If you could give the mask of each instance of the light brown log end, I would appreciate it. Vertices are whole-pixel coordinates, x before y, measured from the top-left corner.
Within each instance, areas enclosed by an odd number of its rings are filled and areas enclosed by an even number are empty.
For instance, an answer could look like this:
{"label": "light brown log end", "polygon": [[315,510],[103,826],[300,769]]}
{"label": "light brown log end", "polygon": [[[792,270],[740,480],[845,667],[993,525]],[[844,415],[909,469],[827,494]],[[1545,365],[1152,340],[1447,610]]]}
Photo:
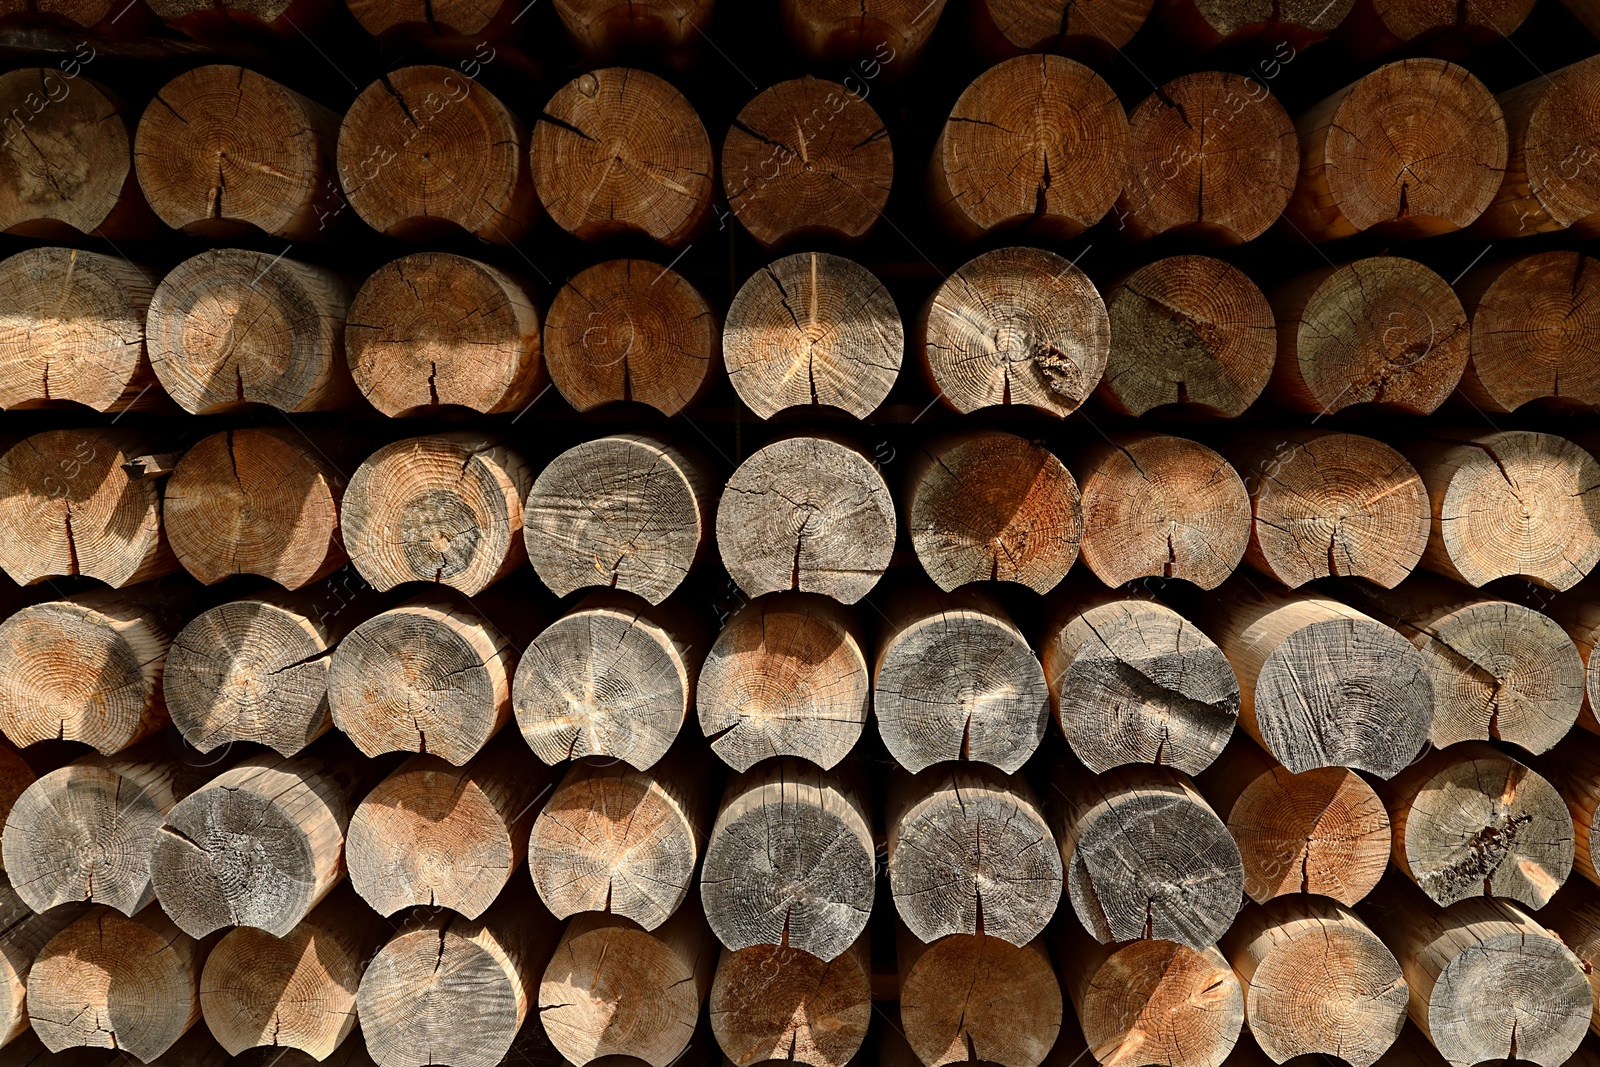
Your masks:
{"label": "light brown log end", "polygon": [[696,45],[713,13],[715,0],[554,0],[555,10],[582,55],[589,60],[611,60],[625,55],[658,52],[670,55]]}
{"label": "light brown log end", "polygon": [[796,948],[761,945],[721,954],[709,996],[710,1023],[720,1048],[734,1067],[751,1067],[767,1060],[786,1060],[812,1067],[845,1067],[861,1049],[873,1014],[870,959],[864,938],[855,948],[828,963]]}
{"label": "light brown log end", "polygon": [[1471,319],[1470,359],[1460,384],[1460,393],[1486,412],[1509,412],[1530,401],[1548,398],[1556,407],[1600,408],[1600,261],[1575,251],[1555,251],[1514,258],[1473,270],[1460,285],[1461,296]]}
{"label": "light brown log end", "polygon": [[935,1067],[977,1060],[1008,1067],[1038,1067],[1057,1040],[1062,1024],[1062,992],[1043,942],[1036,940],[1020,948],[998,938],[975,934],[959,934],[944,938],[918,951],[903,933],[900,939],[900,1022],[907,1042],[924,1065]]}
{"label": "light brown log end", "polygon": [[1092,0],[1088,4],[1071,0],[978,0],[968,5],[977,43],[990,53],[1006,57],[1025,52],[1069,52],[1080,46],[1091,49],[1120,48],[1129,42],[1149,16],[1154,0]]}

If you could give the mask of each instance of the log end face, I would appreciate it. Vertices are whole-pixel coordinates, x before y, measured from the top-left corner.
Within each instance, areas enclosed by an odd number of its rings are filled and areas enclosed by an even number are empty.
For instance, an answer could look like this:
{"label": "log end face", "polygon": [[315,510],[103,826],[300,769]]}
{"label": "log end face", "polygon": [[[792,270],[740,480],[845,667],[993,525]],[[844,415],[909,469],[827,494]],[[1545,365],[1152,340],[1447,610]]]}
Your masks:
{"label": "log end face", "polygon": [[1391,849],[1391,826],[1387,811],[1373,788],[1357,773],[1342,767],[1316,769],[1296,774],[1278,766],[1247,785],[1227,815],[1227,826],[1240,848],[1246,894],[1257,903],[1309,893],[1329,897],[1351,907],[1370,893],[1387,868]]}
{"label": "log end face", "polygon": [[1091,1054],[1108,1067],[1164,1067],[1180,1061],[1198,1067],[1220,1067],[1237,1042],[1245,1017],[1245,1000],[1240,980],[1216,950],[1199,951],[1171,941],[1147,940],[1117,946],[1089,978],[1075,1005]]}
{"label": "log end face", "polygon": [[1494,1058],[1514,1058],[1545,1067],[1559,1067],[1573,1055],[1587,1030],[1594,1000],[1581,962],[1556,937],[1529,933],[1493,934],[1453,955],[1442,969],[1426,1006],[1428,1031],[1441,1056],[1454,1067],[1467,1067]]}

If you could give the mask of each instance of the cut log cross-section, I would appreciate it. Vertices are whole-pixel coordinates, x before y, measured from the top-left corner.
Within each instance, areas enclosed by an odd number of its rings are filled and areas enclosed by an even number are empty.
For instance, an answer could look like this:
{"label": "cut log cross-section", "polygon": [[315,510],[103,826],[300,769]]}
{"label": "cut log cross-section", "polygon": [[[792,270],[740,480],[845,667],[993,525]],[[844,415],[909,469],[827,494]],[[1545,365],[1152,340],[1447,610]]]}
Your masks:
{"label": "cut log cross-section", "polygon": [[722,1052],[735,1067],[751,1067],[767,1060],[787,1060],[810,1067],[845,1067],[860,1050],[873,1014],[869,941],[865,935],[832,961],[824,961],[797,948],[764,945],[722,952],[708,999],[710,1025]]}
{"label": "cut log cross-section", "polygon": [[781,9],[784,26],[795,48],[814,63],[842,65],[861,64],[863,72],[875,75],[881,66],[899,75],[912,66],[932,35],[946,2],[943,0],[782,0]]}
{"label": "cut log cross-section", "polygon": [[1471,320],[1470,360],[1459,386],[1461,395],[1486,412],[1509,412],[1532,400],[1548,398],[1553,404],[1588,409],[1600,408],[1600,261],[1576,251],[1551,251],[1488,263],[1469,272],[1459,283],[1458,292]]}
{"label": "cut log cross-section", "polygon": [[356,0],[346,3],[350,13],[367,33],[383,41],[419,39],[448,53],[463,43],[472,47],[477,61],[463,61],[460,69],[476,73],[499,54],[484,47],[487,42],[500,40],[512,31],[519,8],[509,0]]}
{"label": "cut log cross-section", "polygon": [[1089,50],[1110,48],[1119,49],[1127,44],[1149,16],[1154,0],[1090,0],[1084,4],[1075,0],[975,0],[967,5],[975,46],[997,58],[1032,52],[1071,52],[1080,45]]}
{"label": "cut log cross-section", "polygon": [[[21,1055],[21,1049],[30,1042],[42,1053],[42,1046],[31,1032],[26,1000],[26,985],[31,969],[44,946],[57,934],[83,914],[82,905],[67,904],[38,913],[19,897],[5,878],[0,875],[0,1046],[5,1046],[8,1067],[42,1067],[38,1063]],[[52,1064],[68,1062],[66,1057],[49,1059]]]}
{"label": "cut log cross-section", "polygon": [[900,1026],[906,1040],[925,1067],[942,1067],[976,1060],[1006,1067],[1038,1067],[1055,1044],[1062,1026],[1062,992],[1043,941],[1036,939],[1019,948],[1000,938],[978,934],[956,934],[925,946],[902,927],[898,940]]}
{"label": "cut log cross-section", "polygon": [[711,17],[715,0],[554,0],[554,7],[569,35],[584,58],[606,60],[637,52],[660,52],[675,55],[696,44]]}
{"label": "cut log cross-section", "polygon": [[[1505,114],[1509,135],[1509,158],[1503,185],[1477,225],[1478,232],[1499,239],[1570,229],[1577,235],[1593,236],[1600,231],[1600,185],[1588,132],[1600,122],[1600,59],[1590,57],[1500,94],[1497,99]],[[1501,0],[1529,10],[1528,0]]]}

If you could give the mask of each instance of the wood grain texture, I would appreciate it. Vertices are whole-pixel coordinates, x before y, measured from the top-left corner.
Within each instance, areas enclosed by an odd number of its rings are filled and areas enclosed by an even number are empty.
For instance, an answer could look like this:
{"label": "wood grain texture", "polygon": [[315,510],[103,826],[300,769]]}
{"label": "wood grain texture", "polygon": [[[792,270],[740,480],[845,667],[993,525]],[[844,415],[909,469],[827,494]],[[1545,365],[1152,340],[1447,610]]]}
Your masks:
{"label": "wood grain texture", "polygon": [[1152,0],[1094,0],[1084,5],[1071,0],[976,0],[968,6],[972,42],[984,53],[999,59],[1029,52],[1071,52],[1081,49],[1123,48],[1144,23],[1153,5]]}
{"label": "wood grain texture", "polygon": [[715,5],[712,0],[555,0],[554,7],[563,25],[581,54],[588,60],[608,60],[632,53],[665,53],[670,56],[695,45],[710,19]]}
{"label": "wood grain texture", "polygon": [[[49,1056],[32,1028],[26,1001],[26,984],[31,970],[42,949],[51,939],[83,914],[85,907],[80,904],[65,904],[45,912],[35,912],[14,890],[8,879],[0,875],[0,1046],[5,1046],[0,1058],[9,1067],[31,1067]],[[49,1062],[66,1062],[64,1058]]]}
{"label": "wood grain texture", "polygon": [[1596,821],[1600,814],[1600,742],[1591,733],[1575,731],[1556,751],[1529,761],[1535,771],[1559,792],[1570,816],[1573,830],[1573,865],[1590,883],[1600,884],[1600,834],[1596,833]]}
{"label": "wood grain texture", "polygon": [[1552,251],[1504,259],[1472,269],[1458,284],[1458,292],[1472,323],[1469,362],[1459,386],[1459,393],[1487,412],[1509,412],[1531,401],[1545,399],[1554,407],[1587,410],[1600,406],[1600,287],[1600,262],[1576,251]]}
{"label": "wood grain texture", "polygon": [[1056,1041],[1062,1025],[1062,993],[1044,943],[1037,939],[1020,948],[1000,938],[976,934],[957,934],[924,946],[902,927],[898,940],[901,1027],[905,1038],[925,1067],[941,1067],[974,1059],[1008,1067],[1038,1067]]}
{"label": "wood grain texture", "polygon": [[1483,47],[1514,32],[1534,8],[1528,0],[1490,0],[1459,9],[1439,0],[1358,0],[1341,27],[1340,38],[1358,57],[1368,58],[1422,45],[1433,51],[1457,53]]}
{"label": "wood grain texture", "polygon": [[[1475,229],[1495,238],[1510,238],[1535,233],[1571,230],[1576,237],[1600,234],[1600,180],[1594,167],[1594,152],[1582,133],[1600,123],[1600,61],[1590,57],[1498,94],[1497,100],[1505,114],[1509,137],[1509,153],[1504,182]],[[1513,7],[1532,10],[1525,0],[1504,0],[1488,8]]]}
{"label": "wood grain texture", "polygon": [[913,66],[931,36],[945,7],[945,0],[782,0],[780,10],[785,30],[796,50],[814,63],[836,65],[862,64],[862,72],[875,77],[876,67],[866,65],[874,62],[892,71],[891,78],[902,75]]}
{"label": "wood grain texture", "polygon": [[763,945],[737,950],[722,950],[708,1000],[710,1023],[721,1051],[735,1067],[750,1067],[767,1060],[786,1060],[815,1067],[845,1067],[861,1050],[873,1015],[871,962],[867,936],[863,934],[846,952],[827,962],[797,948]]}

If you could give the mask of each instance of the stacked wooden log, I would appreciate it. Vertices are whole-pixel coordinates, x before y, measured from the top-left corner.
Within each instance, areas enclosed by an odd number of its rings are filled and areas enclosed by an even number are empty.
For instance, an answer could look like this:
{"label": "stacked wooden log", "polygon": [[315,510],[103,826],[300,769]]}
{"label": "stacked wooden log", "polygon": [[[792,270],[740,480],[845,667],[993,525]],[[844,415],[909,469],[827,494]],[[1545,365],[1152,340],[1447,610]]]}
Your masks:
{"label": "stacked wooden log", "polygon": [[502,1063],[940,1067],[1255,1067],[1314,1054],[1356,1066],[1599,1063],[1600,841],[1600,261],[1600,52],[1590,0],[1109,0],[553,0],[0,0],[0,716],[0,1066],[498,1067]]}

